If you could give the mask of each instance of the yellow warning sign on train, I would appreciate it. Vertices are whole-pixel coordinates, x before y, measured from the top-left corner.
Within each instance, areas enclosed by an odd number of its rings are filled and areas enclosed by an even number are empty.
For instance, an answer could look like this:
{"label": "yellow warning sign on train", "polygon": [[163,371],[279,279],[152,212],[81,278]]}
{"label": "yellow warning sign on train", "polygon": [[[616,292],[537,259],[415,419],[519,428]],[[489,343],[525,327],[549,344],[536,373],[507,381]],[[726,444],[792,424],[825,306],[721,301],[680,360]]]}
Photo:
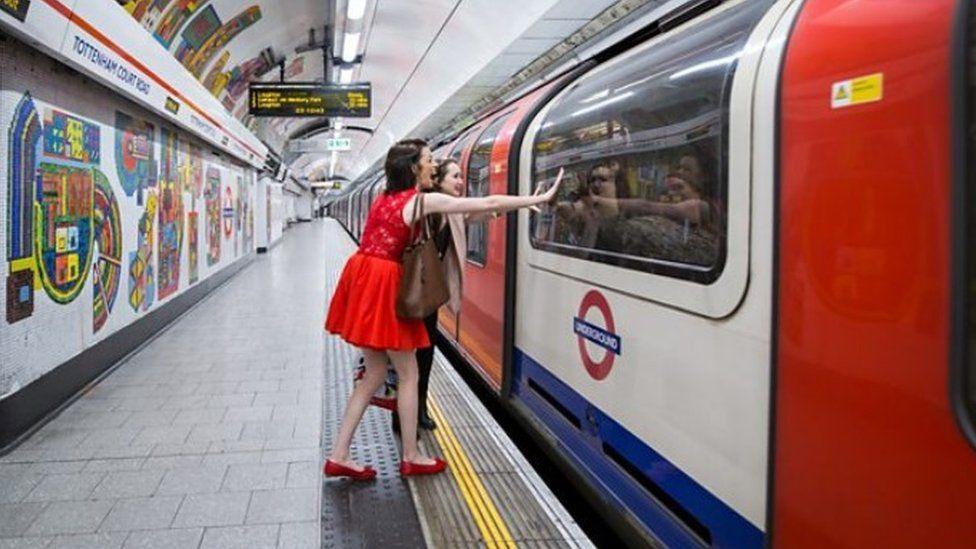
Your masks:
{"label": "yellow warning sign on train", "polygon": [[831,107],[835,109],[883,100],[883,72],[833,83],[831,91]]}

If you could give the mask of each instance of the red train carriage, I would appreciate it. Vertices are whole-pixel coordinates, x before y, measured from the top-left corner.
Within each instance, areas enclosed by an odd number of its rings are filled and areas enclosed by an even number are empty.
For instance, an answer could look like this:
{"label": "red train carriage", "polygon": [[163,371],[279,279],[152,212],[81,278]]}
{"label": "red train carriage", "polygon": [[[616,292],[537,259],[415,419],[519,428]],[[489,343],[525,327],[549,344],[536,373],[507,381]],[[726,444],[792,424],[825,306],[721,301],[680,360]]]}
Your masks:
{"label": "red train carriage", "polygon": [[[964,0],[734,0],[663,5],[645,13],[647,27],[606,50],[587,53],[581,66],[486,116],[435,152],[459,159],[469,195],[529,191],[562,167],[570,175],[555,205],[539,215],[526,212],[469,226],[462,313],[440,312],[442,336],[548,446],[563,468],[635,544],[660,543],[670,546],[973,547],[976,543],[976,360],[973,355],[976,267],[973,189],[976,185],[976,8]],[[347,197],[357,214],[374,195],[368,192]],[[375,174],[360,182],[380,186]]]}

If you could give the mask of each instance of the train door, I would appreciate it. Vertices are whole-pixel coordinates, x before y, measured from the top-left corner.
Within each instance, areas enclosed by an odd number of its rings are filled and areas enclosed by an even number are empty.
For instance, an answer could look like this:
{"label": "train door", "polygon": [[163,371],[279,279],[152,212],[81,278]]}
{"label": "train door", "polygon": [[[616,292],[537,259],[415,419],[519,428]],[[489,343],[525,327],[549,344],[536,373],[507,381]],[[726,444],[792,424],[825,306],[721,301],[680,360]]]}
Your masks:
{"label": "train door", "polygon": [[[557,443],[553,446],[605,501],[608,516],[666,546],[762,547],[766,541],[768,450],[771,371],[773,144],[777,66],[783,37],[769,38],[795,2],[729,1],[587,72],[554,97],[529,124],[521,145],[519,180],[522,195],[566,172],[556,203],[537,213],[518,213],[512,405]],[[766,83],[760,95],[756,82]]]}
{"label": "train door", "polygon": [[[464,287],[458,333],[460,345],[471,357],[480,371],[497,390],[502,384],[503,314],[505,271],[505,218],[483,218],[467,222],[464,274]],[[508,148],[495,146],[498,136],[511,117],[510,111],[501,114],[488,122],[485,128],[475,140],[467,161],[465,177],[466,196],[479,197],[507,192],[507,176]]]}
{"label": "train door", "polygon": [[975,392],[973,355],[974,300],[973,181],[964,175],[976,156],[976,100],[973,2],[965,1],[894,2],[807,0],[792,35],[784,65],[780,102],[782,127],[779,226],[777,378],[773,524],[774,543],[786,547],[973,547],[976,541],[976,454],[972,443]]}

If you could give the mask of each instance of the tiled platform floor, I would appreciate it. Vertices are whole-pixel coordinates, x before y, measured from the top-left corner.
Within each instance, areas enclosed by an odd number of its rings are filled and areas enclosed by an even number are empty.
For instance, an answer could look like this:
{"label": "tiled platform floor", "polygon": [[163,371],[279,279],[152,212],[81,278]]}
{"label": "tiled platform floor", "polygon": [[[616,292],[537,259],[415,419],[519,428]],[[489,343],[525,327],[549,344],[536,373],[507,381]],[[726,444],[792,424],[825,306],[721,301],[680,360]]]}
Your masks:
{"label": "tiled platform floor", "polygon": [[239,548],[318,548],[319,542],[323,335],[321,324],[325,308],[325,221],[294,226],[279,244],[208,297],[13,452],[0,459],[0,549],[17,547],[128,548],[166,547]]}

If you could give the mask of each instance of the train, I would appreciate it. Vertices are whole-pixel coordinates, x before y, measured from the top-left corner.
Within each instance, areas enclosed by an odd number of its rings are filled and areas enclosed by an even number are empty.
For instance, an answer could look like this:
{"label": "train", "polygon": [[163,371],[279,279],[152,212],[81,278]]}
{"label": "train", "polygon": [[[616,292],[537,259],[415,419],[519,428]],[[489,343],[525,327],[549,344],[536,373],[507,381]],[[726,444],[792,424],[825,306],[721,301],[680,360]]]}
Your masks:
{"label": "train", "polygon": [[[976,8],[965,0],[729,0],[678,4],[678,11],[652,10],[637,31],[536,86],[434,147],[435,157],[459,160],[468,196],[530,192],[563,169],[566,176],[554,205],[469,224],[461,313],[439,312],[440,338],[534,434],[614,526],[633,544],[678,547],[973,547],[976,543],[976,223]],[[383,191],[384,176],[378,171],[361,177],[327,209],[357,239],[373,198]]]}

